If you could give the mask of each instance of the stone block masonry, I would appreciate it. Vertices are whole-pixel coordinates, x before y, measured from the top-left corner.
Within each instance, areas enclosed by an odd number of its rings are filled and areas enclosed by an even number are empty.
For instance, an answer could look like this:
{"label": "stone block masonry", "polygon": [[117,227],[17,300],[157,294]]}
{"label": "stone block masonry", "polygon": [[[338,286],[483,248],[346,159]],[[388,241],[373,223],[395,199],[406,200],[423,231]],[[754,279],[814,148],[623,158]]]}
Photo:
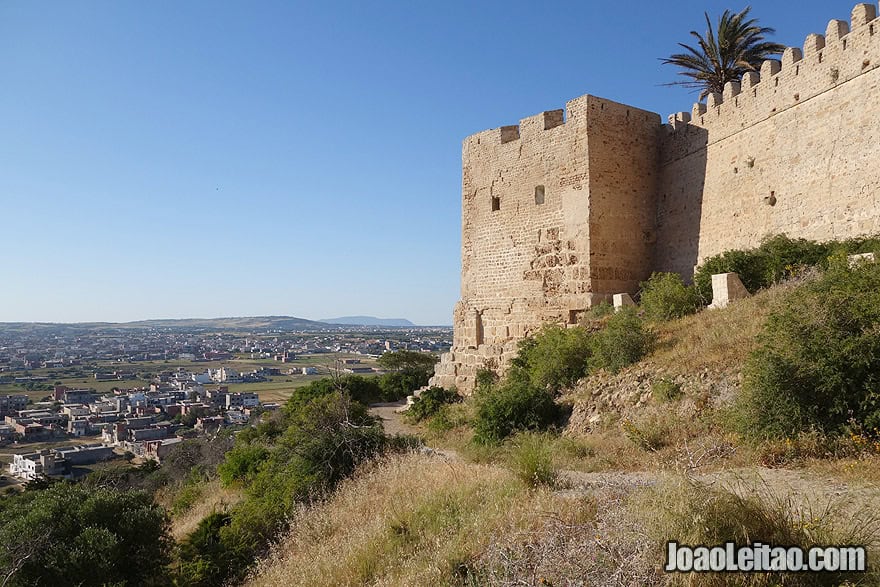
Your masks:
{"label": "stone block masonry", "polygon": [[589,95],[567,102],[565,110],[549,111],[465,138],[462,155],[462,296],[454,310],[455,344],[439,365],[431,384],[471,391],[477,370],[484,367],[503,373],[520,340],[547,322],[574,324],[592,304],[623,292],[633,294],[652,271],[674,271],[689,279],[700,260],[728,249],[756,246],[765,235],[782,233],[813,239],[834,239],[880,232],[880,24],[873,4],[858,4],[852,11],[850,23],[833,19],[822,35],[808,35],[803,48],[789,48],[779,61],[772,61],[687,112],[675,114],[663,126],[659,115]]}

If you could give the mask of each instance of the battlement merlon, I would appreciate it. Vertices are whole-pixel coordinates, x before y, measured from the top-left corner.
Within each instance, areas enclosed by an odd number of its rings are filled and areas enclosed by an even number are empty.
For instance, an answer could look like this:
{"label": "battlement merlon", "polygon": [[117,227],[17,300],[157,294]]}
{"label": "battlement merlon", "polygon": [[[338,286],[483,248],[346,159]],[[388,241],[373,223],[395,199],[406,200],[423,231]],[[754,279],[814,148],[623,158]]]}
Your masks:
{"label": "battlement merlon", "polygon": [[[690,124],[712,131],[712,141],[723,138],[777,114],[839,85],[847,82],[880,66],[880,22],[877,18],[877,6],[864,3],[854,6],[849,23],[841,20],[830,20],[823,35],[814,33],[807,36],[802,48],[788,47],[779,60],[766,60],[759,70],[746,73],[739,82],[729,82],[722,93],[710,95],[705,103],[697,103],[692,107]],[[669,117],[668,129],[672,132],[679,131],[688,125],[678,113]]]}

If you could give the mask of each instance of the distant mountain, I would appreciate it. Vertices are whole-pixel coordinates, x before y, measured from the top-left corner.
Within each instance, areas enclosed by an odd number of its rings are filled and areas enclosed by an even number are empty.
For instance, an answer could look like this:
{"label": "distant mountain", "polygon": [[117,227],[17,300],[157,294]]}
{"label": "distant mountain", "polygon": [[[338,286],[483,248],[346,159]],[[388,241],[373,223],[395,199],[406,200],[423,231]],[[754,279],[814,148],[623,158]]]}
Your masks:
{"label": "distant mountain", "polygon": [[322,323],[336,325],[363,326],[377,326],[400,327],[410,327],[417,326],[407,319],[397,318],[378,318],[370,316],[346,316],[337,318],[318,320]]}
{"label": "distant mountain", "polygon": [[120,323],[101,322],[85,323],[0,323],[0,331],[30,332],[45,331],[91,331],[153,329],[229,331],[284,330],[325,330],[332,326],[326,323],[288,316],[263,316],[261,317],[230,317],[206,319],[159,319]]}

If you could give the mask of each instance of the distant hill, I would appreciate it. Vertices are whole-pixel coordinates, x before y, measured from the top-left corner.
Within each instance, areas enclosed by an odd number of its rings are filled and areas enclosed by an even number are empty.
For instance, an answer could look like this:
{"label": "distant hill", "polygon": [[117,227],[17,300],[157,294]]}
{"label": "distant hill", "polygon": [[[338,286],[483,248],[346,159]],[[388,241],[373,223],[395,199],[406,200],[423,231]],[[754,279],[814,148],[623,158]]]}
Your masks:
{"label": "distant hill", "polygon": [[378,318],[370,316],[347,316],[336,318],[319,320],[322,323],[336,325],[363,326],[378,326],[401,327],[410,327],[417,326],[407,319],[399,318]]}
{"label": "distant hill", "polygon": [[239,330],[243,331],[266,330],[325,330],[334,325],[326,323],[288,316],[262,316],[260,317],[229,317],[206,319],[160,319],[118,323],[105,322],[83,323],[0,323],[0,331],[30,332],[49,331],[90,331],[151,329],[210,330]]}

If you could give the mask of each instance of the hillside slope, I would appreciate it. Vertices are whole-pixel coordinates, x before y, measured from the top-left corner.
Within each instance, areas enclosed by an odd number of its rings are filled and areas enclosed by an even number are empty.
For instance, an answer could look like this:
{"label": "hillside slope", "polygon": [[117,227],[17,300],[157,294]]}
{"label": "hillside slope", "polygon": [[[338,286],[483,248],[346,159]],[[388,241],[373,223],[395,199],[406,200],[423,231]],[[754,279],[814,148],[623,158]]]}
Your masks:
{"label": "hillside slope", "polygon": [[[774,287],[722,310],[708,311],[654,326],[658,342],[648,357],[614,375],[598,372],[582,380],[559,399],[573,410],[562,434],[521,434],[494,448],[472,443],[473,400],[450,406],[441,426],[415,426],[431,446],[443,449],[389,458],[364,469],[323,502],[299,510],[290,531],[252,575],[249,585],[665,585],[677,577],[662,573],[665,541],[674,539],[713,544],[727,536],[789,544],[865,544],[871,560],[880,554],[880,454],[854,437],[833,443],[816,434],[751,446],[729,430],[725,423],[731,402],[739,393],[743,366],[770,311],[785,301],[797,283]],[[851,577],[824,575],[817,583],[804,574],[782,577],[742,576],[741,585],[836,585]],[[555,472],[551,481],[534,483],[535,453],[526,449],[536,443],[544,448]],[[682,392],[673,399],[658,396],[657,381],[673,383]],[[723,585],[718,576],[701,575],[688,585]],[[877,575],[859,575],[860,584],[880,584]]]}

